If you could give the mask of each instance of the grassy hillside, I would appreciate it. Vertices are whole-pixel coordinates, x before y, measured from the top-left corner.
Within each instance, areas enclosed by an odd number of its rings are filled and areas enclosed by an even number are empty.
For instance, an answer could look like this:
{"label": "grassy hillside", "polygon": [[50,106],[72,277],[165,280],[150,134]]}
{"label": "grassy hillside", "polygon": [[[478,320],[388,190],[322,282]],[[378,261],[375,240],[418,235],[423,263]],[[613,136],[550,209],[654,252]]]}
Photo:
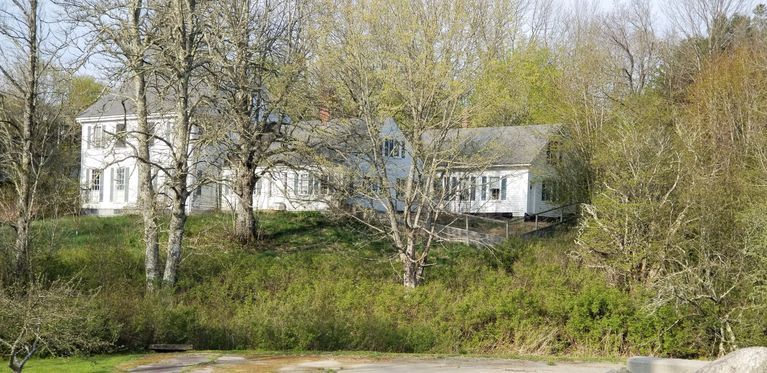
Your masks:
{"label": "grassy hillside", "polygon": [[89,326],[115,343],[111,351],[139,351],[151,343],[191,343],[202,349],[319,350],[356,350],[394,352],[613,355],[645,352],[697,355],[699,351],[678,348],[689,337],[683,328],[666,328],[673,322],[660,312],[651,316],[641,313],[634,297],[605,285],[599,273],[580,267],[568,258],[573,238],[568,236],[532,241],[514,241],[494,250],[444,244],[435,250],[422,287],[409,291],[400,286],[398,261],[392,249],[365,228],[318,214],[269,213],[261,216],[262,238],[257,247],[242,247],[230,240],[231,215],[219,214],[191,216],[178,288],[170,297],[144,296],[141,228],[138,216],[69,218],[36,223],[34,268],[48,280],[78,278],[81,289],[94,292],[101,324]]}

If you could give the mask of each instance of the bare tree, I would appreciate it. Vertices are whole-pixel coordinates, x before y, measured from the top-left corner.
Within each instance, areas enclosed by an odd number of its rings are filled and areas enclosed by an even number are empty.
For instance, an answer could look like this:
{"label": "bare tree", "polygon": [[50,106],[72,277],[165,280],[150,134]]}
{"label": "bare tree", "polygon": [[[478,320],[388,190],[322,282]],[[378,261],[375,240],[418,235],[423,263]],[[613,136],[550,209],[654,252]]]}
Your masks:
{"label": "bare tree", "polygon": [[166,92],[161,93],[175,99],[175,105],[169,138],[164,140],[170,147],[170,158],[162,171],[167,179],[165,191],[169,199],[171,215],[169,225],[169,232],[166,263],[163,275],[163,285],[171,287],[175,285],[180,261],[187,217],[187,201],[194,188],[194,183],[190,183],[193,155],[199,149],[191,136],[200,128],[200,123],[196,121],[195,113],[198,109],[200,79],[196,74],[204,63],[203,56],[204,50],[205,12],[209,11],[208,2],[199,2],[195,0],[168,0],[160,2],[157,14],[158,36],[156,53],[153,57],[153,62],[166,85]]}
{"label": "bare tree", "polygon": [[404,287],[412,288],[420,284],[436,234],[435,222],[450,194],[450,188],[440,186],[448,173],[471,166],[481,170],[481,162],[466,157],[464,151],[471,143],[457,134],[470,112],[466,98],[471,89],[471,74],[476,68],[477,34],[465,26],[480,17],[475,11],[478,6],[470,1],[447,3],[417,3],[406,1],[372,1],[353,4],[339,3],[334,14],[328,17],[322,38],[327,43],[321,47],[320,74],[330,81],[348,115],[356,119],[341,122],[328,128],[329,137],[341,142],[333,156],[345,166],[325,173],[329,179],[337,172],[354,187],[339,185],[334,189],[355,206],[367,207],[368,213],[360,215],[352,211],[347,213],[385,236],[397,251],[402,267]]}
{"label": "bare tree", "polygon": [[0,337],[0,349],[9,356],[8,365],[14,373],[21,372],[29,359],[39,352],[43,352],[54,355],[61,353],[70,354],[81,352],[87,353],[102,350],[113,342],[102,338],[97,331],[85,327],[97,317],[89,308],[92,304],[92,296],[82,294],[76,290],[76,283],[68,282],[56,282],[46,285],[39,279],[28,283],[23,290],[13,287],[5,287],[0,290],[0,319],[5,327],[6,334]]}
{"label": "bare tree", "polygon": [[51,30],[43,26],[43,22],[40,18],[41,6],[37,0],[12,0],[7,8],[0,8],[0,61],[0,143],[3,150],[0,160],[14,187],[15,200],[12,226],[16,233],[13,256],[16,276],[21,280],[28,279],[29,271],[30,223],[35,217],[38,187],[45,170],[63,136],[67,134],[64,129],[59,102],[63,93],[56,90],[57,85],[50,81],[56,71],[69,67],[60,64],[69,33],[65,29],[57,30],[58,37],[54,38]]}
{"label": "bare tree", "polygon": [[152,45],[151,7],[148,0],[66,0],[62,2],[74,22],[87,28],[91,34],[91,42],[97,53],[119,63],[121,67],[115,74],[127,77],[131,85],[129,97],[134,102],[137,127],[131,134],[137,141],[135,148],[135,156],[138,161],[139,203],[143,221],[145,252],[145,274],[147,290],[152,291],[161,277],[160,269],[157,219],[150,150],[153,134],[148,121],[147,98],[147,75],[150,74],[148,60]]}
{"label": "bare tree", "polygon": [[307,50],[303,42],[304,13],[302,1],[288,0],[228,0],[220,2],[213,9],[212,16],[218,27],[211,31],[208,41],[211,64],[207,79],[213,93],[212,102],[221,118],[220,123],[226,125],[220,136],[223,151],[227,154],[234,174],[233,191],[237,197],[235,235],[240,242],[249,243],[256,239],[257,223],[253,210],[253,195],[258,177],[257,168],[264,172],[267,160],[273,152],[269,149],[281,136],[283,123],[288,120],[288,106],[296,93],[298,81],[304,77],[304,66],[307,56]]}
{"label": "bare tree", "polygon": [[650,3],[645,0],[632,0],[627,4],[621,4],[610,14],[603,18],[603,34],[610,46],[609,52],[611,57],[608,62],[619,75],[617,82],[623,82],[629,93],[636,94],[642,93],[656,72],[660,61],[660,40],[656,37],[653,24]]}
{"label": "bare tree", "polygon": [[728,18],[736,14],[743,14],[753,2],[746,0],[679,0],[671,3],[667,10],[669,17],[672,21],[676,31],[681,33],[683,37],[689,39],[706,40],[706,43],[695,43],[689,44],[694,50],[695,61],[698,69],[703,67],[706,57],[724,48],[733,41],[727,37]]}

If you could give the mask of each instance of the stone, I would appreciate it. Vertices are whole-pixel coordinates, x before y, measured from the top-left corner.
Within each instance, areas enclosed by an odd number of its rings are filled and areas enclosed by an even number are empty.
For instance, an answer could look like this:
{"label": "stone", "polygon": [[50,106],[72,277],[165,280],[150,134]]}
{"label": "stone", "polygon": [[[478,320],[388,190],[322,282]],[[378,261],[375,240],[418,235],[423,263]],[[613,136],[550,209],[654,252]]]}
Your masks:
{"label": "stone", "polygon": [[705,366],[710,362],[704,361],[680,359],[674,359],[651,357],[639,356],[629,358],[627,364],[628,370],[632,373],[693,373]]}
{"label": "stone", "polygon": [[737,350],[713,362],[698,370],[696,373],[762,373],[767,372],[767,347],[750,347]]}

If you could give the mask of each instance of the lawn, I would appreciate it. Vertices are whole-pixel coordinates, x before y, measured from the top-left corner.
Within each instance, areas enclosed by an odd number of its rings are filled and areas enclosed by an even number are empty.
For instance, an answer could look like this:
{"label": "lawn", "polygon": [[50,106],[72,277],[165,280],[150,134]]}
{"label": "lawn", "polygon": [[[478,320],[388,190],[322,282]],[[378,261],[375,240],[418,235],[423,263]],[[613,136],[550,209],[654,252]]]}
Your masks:
{"label": "lawn", "polygon": [[[121,354],[119,355],[99,355],[88,357],[77,357],[55,358],[44,359],[38,358],[33,359],[28,362],[24,369],[25,372],[78,373],[84,372],[99,373],[116,372],[118,365],[129,363],[142,357],[144,355],[132,354]],[[7,362],[5,362],[4,366],[7,366]]]}

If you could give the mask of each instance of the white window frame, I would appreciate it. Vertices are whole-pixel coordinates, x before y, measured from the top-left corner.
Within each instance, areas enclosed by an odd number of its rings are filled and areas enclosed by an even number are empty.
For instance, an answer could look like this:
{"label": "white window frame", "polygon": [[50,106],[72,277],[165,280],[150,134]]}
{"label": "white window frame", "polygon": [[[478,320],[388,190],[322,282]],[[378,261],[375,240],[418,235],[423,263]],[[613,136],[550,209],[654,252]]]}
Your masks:
{"label": "white window frame", "polygon": [[500,201],[502,196],[501,183],[501,177],[497,176],[489,176],[487,185],[488,189],[488,193],[487,194],[488,200],[493,201]]}
{"label": "white window frame", "polygon": [[89,189],[92,191],[101,191],[101,177],[103,177],[103,171],[99,169],[90,169],[90,184]]}
{"label": "white window frame", "polygon": [[92,148],[99,149],[104,147],[103,141],[103,137],[104,129],[103,125],[97,124],[92,126],[91,135],[89,142]]}
{"label": "white window frame", "polygon": [[125,167],[117,167],[115,174],[115,180],[113,181],[115,184],[115,191],[122,191],[126,190],[127,185],[127,181],[128,169]]}
{"label": "white window frame", "polygon": [[300,196],[307,196],[311,195],[311,176],[307,173],[300,173],[296,175],[298,176],[297,184],[297,188],[296,193]]}

